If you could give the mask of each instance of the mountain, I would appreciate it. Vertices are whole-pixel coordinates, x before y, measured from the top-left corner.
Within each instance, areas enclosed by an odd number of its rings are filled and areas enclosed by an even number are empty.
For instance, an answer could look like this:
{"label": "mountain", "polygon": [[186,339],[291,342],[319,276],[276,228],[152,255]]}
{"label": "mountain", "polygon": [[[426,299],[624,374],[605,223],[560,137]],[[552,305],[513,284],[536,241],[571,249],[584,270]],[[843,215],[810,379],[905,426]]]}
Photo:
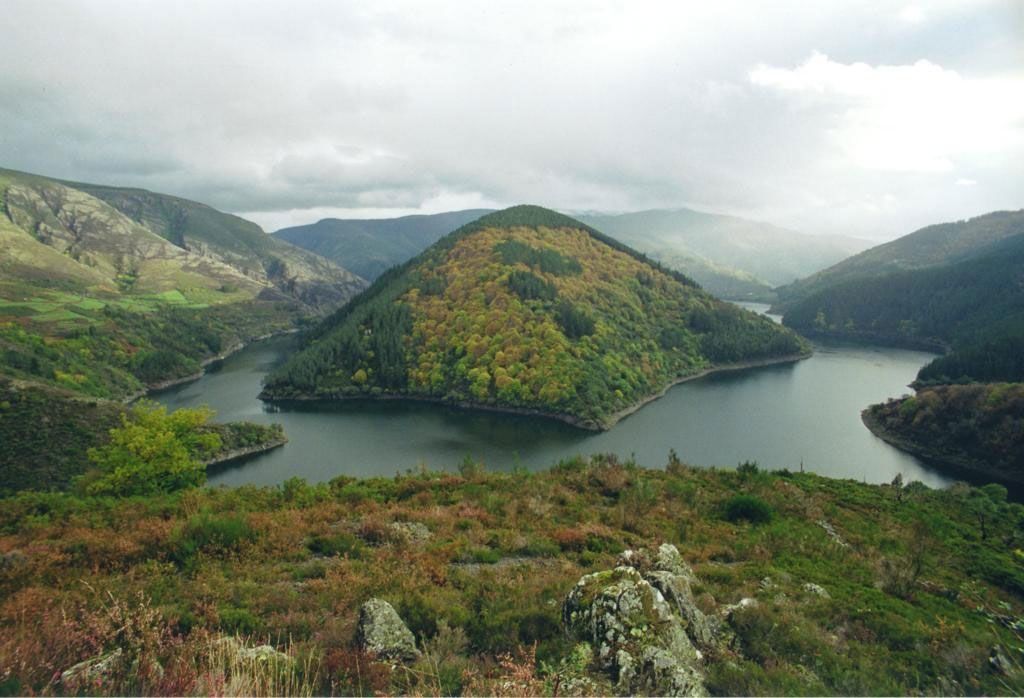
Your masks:
{"label": "mountain", "polygon": [[267,378],[264,399],[405,396],[494,408],[541,412],[589,428],[602,428],[680,379],[732,363],[788,359],[807,352],[807,344],[795,334],[764,318],[712,297],[683,274],[669,270],[579,221],[536,206],[519,206],[482,217],[441,239],[419,256],[379,277],[369,289],[314,329],[307,347]]}
{"label": "mountain", "polygon": [[375,279],[390,267],[403,263],[422,251],[448,233],[492,211],[488,209],[472,209],[428,215],[413,215],[388,219],[324,219],[314,224],[287,228],[276,231],[274,237],[323,256],[369,280]]}
{"label": "mountain", "polygon": [[335,308],[366,286],[361,276],[303,248],[266,234],[258,225],[236,216],[220,212],[206,205],[172,196],[136,189],[72,183],[66,184],[102,200],[132,220],[180,248],[222,262],[264,286],[270,286],[313,307]]}
{"label": "mountain", "polygon": [[[803,332],[824,333],[858,339],[953,349],[921,370],[918,379],[929,383],[977,381],[1024,381],[1024,249],[1024,212],[990,214],[970,221],[927,228],[887,246],[895,263],[868,264],[867,260],[882,260],[884,256],[875,250],[837,266],[803,289],[818,289],[785,304],[784,324]],[[915,264],[924,268],[900,269]]]}
{"label": "mountain", "polygon": [[196,373],[201,363],[253,337],[293,328],[297,321],[335,309],[367,284],[364,280],[324,259],[266,235],[256,225],[191,201],[140,190],[76,184],[10,170],[0,170],[0,329],[0,373],[101,397],[122,397],[140,392],[146,386]]}
{"label": "mountain", "polygon": [[965,220],[928,226],[891,242],[871,248],[800,280],[777,289],[779,300],[777,307],[781,312],[798,301],[824,289],[837,286],[844,282],[882,276],[894,273],[945,266],[987,255],[1003,240],[1024,233],[1024,210],[995,212]]}
{"label": "mountain", "polygon": [[706,213],[682,208],[652,210],[621,214],[592,214],[579,216],[580,220],[601,230],[660,261],[691,276],[714,294],[732,299],[771,300],[771,287],[788,283],[836,262],[867,246],[866,242],[845,237],[807,235],[768,224],[730,216]]}

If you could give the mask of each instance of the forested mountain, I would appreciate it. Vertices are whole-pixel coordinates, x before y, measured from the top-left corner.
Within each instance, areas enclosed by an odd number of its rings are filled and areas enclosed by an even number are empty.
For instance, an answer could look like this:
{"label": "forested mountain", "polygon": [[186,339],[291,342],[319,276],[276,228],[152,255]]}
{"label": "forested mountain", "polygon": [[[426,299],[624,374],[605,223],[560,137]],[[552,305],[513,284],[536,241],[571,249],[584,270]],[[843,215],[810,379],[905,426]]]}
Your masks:
{"label": "forested mountain", "polygon": [[428,215],[413,215],[387,219],[324,219],[314,224],[287,228],[274,232],[275,237],[316,253],[341,265],[368,280],[374,280],[390,267],[403,263],[419,253],[451,231],[490,212],[490,209],[473,209]]}
{"label": "forested mountain", "polygon": [[[1024,380],[1024,233],[1006,236],[1007,225],[999,226],[1001,238],[991,235],[994,226],[985,226],[984,253],[969,251],[967,244],[946,238],[949,227],[932,227],[947,239],[947,249],[958,249],[956,254],[962,261],[922,269],[880,272],[873,276],[854,276],[826,287],[786,306],[785,324],[800,331],[835,334],[860,339],[931,346],[952,346],[952,352],[921,369],[920,380],[931,383],[976,380]],[[1024,223],[1023,213],[991,215],[978,220]]]}
{"label": "forested mountain", "polygon": [[629,245],[691,276],[715,295],[736,299],[772,300],[771,287],[786,284],[830,265],[867,246],[866,242],[849,238],[808,235],[766,224],[735,217],[683,209],[653,210],[615,215],[609,214],[581,215],[578,219],[611,235]]}
{"label": "forested mountain", "polygon": [[293,327],[297,320],[334,309],[366,285],[364,280],[326,260],[265,235],[256,225],[191,201],[144,191],[68,183],[9,170],[0,170],[0,374],[40,381],[97,396],[121,396],[140,391],[145,385],[196,373],[200,362],[248,338]]}
{"label": "forested mountain", "polygon": [[455,231],[406,264],[381,276],[366,292],[322,323],[313,333],[309,345],[268,378],[264,398],[402,395],[497,407],[539,410],[594,429],[614,422],[616,413],[635,406],[676,380],[722,364],[790,357],[808,351],[800,337],[764,318],[713,298],[681,273],[670,271],[581,222],[539,207],[521,206],[488,215]]}
{"label": "forested mountain", "polygon": [[946,266],[988,255],[1004,240],[1024,233],[1024,210],[1012,212],[995,212],[962,221],[932,225],[888,243],[874,247],[810,276],[777,289],[779,297],[778,309],[783,312],[796,303],[820,291],[859,279],[868,279],[899,272]]}

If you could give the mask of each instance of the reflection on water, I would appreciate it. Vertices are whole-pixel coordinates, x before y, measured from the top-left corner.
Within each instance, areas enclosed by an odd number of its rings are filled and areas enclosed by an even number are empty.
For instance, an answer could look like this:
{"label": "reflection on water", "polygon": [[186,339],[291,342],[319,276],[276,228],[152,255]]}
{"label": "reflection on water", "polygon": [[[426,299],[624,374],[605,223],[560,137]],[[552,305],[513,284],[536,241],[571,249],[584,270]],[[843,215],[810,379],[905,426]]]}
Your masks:
{"label": "reflection on water", "polygon": [[282,423],[291,441],[286,446],[210,474],[212,484],[274,484],[296,475],[318,482],[340,475],[390,475],[423,465],[452,469],[468,454],[493,469],[544,468],[577,454],[613,452],[651,467],[663,467],[671,448],[685,461],[697,465],[731,466],[752,459],[769,468],[808,469],[825,475],[888,483],[896,474],[934,486],[946,485],[950,480],[874,437],[861,423],[860,411],[869,404],[904,394],[919,368],[933,356],[919,351],[820,343],[813,358],[796,363],[717,374],[677,386],[607,432],[595,435],[553,420],[456,409],[433,404],[397,401],[368,401],[305,403],[283,407],[266,406],[257,399],[263,376],[294,349],[294,338],[278,338],[254,345],[233,356],[198,381],[163,392],[155,397],[170,408],[207,404],[218,412],[218,419]]}

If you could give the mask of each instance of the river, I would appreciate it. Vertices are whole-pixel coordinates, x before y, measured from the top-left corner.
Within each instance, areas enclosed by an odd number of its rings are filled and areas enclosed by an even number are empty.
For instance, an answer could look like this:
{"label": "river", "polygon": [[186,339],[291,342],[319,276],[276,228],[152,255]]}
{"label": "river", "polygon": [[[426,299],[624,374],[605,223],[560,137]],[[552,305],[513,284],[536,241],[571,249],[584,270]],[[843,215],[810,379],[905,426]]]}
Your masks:
{"label": "river", "polygon": [[670,448],[685,462],[695,465],[732,467],[745,460],[757,461],[762,467],[813,471],[827,476],[888,483],[899,472],[907,482],[917,480],[936,488],[953,480],[875,437],[861,422],[860,411],[868,405],[911,392],[907,386],[933,354],[918,351],[827,342],[816,342],[814,356],[800,362],[711,375],[676,386],[605,433],[584,432],[554,420],[462,410],[421,403],[360,401],[336,403],[313,403],[283,408],[266,405],[257,399],[263,376],[294,350],[295,338],[283,337],[256,343],[231,356],[195,381],[152,396],[170,409],[207,405],[216,410],[218,421],[280,422],[291,440],[286,446],[211,473],[210,484],[276,484],[296,475],[317,483],[340,475],[387,476],[420,466],[453,469],[468,455],[497,471],[519,467],[541,469],[577,454],[614,453],[649,467],[664,467]]}

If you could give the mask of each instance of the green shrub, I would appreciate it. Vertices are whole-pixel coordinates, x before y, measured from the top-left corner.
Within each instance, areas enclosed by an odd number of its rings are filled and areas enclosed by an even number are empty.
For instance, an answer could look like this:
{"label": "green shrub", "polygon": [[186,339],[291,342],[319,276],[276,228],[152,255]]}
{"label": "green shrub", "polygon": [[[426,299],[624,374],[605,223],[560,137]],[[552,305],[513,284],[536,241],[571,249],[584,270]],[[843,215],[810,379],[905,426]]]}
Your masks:
{"label": "green shrub", "polygon": [[341,532],[326,536],[314,536],[307,545],[308,549],[314,554],[324,556],[346,556],[353,559],[358,559],[362,557],[365,551],[365,547],[361,541],[352,534]]}
{"label": "green shrub", "polygon": [[774,514],[773,509],[761,499],[751,495],[736,495],[726,502],[724,513],[726,520],[735,523],[742,520],[755,524],[763,524],[771,521]]}
{"label": "green shrub", "polygon": [[179,531],[172,537],[172,560],[184,567],[188,567],[200,552],[210,554],[223,554],[238,550],[244,543],[254,541],[257,534],[241,516],[217,516],[205,511],[191,517]]}

